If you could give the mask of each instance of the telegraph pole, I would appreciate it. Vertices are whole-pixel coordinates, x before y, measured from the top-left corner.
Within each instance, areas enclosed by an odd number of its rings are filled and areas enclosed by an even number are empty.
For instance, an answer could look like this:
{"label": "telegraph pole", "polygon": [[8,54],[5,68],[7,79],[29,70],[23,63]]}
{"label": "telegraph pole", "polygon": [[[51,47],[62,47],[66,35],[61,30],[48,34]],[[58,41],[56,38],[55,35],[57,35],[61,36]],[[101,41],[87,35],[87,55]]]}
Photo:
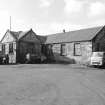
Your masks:
{"label": "telegraph pole", "polygon": [[11,15],[10,17],[10,32],[11,30]]}

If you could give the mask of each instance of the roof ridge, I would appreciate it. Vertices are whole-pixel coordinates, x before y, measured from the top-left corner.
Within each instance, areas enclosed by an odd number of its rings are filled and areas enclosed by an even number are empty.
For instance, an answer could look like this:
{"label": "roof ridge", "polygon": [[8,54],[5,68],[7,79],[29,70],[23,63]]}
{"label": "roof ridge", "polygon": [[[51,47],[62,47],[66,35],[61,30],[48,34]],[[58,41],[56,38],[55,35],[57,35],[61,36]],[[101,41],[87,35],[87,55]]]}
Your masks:
{"label": "roof ridge", "polygon": [[56,35],[68,33],[73,32],[85,30],[88,30],[97,28],[101,28],[102,27],[103,29],[104,26],[105,25],[102,26],[92,27],[80,29],[69,31],[68,31],[64,33],[65,32],[60,32],[58,33],[46,35],[47,36]]}
{"label": "roof ridge", "polygon": [[88,40],[92,40],[97,34],[98,33],[105,27],[103,26],[98,26],[100,27],[95,27],[82,29],[68,32],[55,34],[49,35],[47,35],[47,39],[46,43],[57,43],[66,42],[81,41]]}
{"label": "roof ridge", "polygon": [[13,36],[14,37],[17,39],[20,39],[21,38],[30,31],[32,30],[32,29],[25,31],[12,31],[8,29],[7,31],[9,31]]}
{"label": "roof ridge", "polygon": [[22,39],[20,38],[24,37],[24,34],[25,36],[28,32],[33,31],[32,28],[30,29],[29,30],[20,32],[18,39]]}

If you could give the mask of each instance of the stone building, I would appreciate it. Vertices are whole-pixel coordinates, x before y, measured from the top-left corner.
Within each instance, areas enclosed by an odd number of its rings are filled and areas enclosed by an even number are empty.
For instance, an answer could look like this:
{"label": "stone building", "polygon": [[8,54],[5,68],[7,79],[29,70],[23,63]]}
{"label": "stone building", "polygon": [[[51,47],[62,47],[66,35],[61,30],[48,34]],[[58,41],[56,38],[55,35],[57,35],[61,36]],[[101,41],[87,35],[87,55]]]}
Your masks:
{"label": "stone building", "polygon": [[0,53],[2,53],[4,55],[9,55],[9,63],[19,63],[17,62],[24,63],[25,61],[25,57],[27,53],[35,54],[42,57],[42,55],[46,56],[47,59],[53,59],[57,62],[58,61],[63,62],[61,61],[72,63],[78,63],[85,64],[89,63],[90,57],[93,51],[105,51],[105,26],[99,26],[101,27],[96,27],[85,29],[78,30],[74,31],[66,32],[64,30],[62,31],[64,32],[51,35],[42,36],[38,35],[31,29],[25,32],[22,31],[16,32],[8,30],[7,31],[3,37],[1,41],[0,48]]}
{"label": "stone building", "polygon": [[30,53],[35,54],[40,56],[41,51],[40,40],[38,40],[37,36],[33,31],[31,28],[30,30],[29,30],[25,32],[22,31],[16,32],[8,30],[7,31],[1,40],[0,48],[2,55],[8,55],[9,57],[9,63],[18,63],[16,62],[24,63],[25,61],[25,57],[27,53]]}
{"label": "stone building", "polygon": [[105,51],[105,27],[103,26],[99,26],[101,27],[96,27],[92,28],[84,29],[74,31],[66,32],[63,31],[63,33],[59,33],[51,35],[48,35],[45,42],[45,45],[52,47],[52,50],[56,61],[64,61],[64,60],[69,62],[74,61],[72,62],[80,63],[84,64],[89,63],[90,57],[93,51]]}

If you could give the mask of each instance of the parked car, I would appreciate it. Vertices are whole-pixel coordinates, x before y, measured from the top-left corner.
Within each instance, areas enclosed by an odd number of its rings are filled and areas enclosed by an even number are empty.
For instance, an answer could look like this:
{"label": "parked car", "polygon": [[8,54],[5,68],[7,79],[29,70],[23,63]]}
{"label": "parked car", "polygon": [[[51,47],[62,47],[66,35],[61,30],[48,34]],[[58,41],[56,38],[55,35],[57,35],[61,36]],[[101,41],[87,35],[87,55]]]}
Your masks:
{"label": "parked car", "polygon": [[93,52],[91,57],[90,60],[90,65],[96,67],[98,67],[105,66],[105,52]]}
{"label": "parked car", "polygon": [[36,54],[32,54],[28,53],[26,56],[26,63],[40,63],[41,61],[41,57],[40,56]]}

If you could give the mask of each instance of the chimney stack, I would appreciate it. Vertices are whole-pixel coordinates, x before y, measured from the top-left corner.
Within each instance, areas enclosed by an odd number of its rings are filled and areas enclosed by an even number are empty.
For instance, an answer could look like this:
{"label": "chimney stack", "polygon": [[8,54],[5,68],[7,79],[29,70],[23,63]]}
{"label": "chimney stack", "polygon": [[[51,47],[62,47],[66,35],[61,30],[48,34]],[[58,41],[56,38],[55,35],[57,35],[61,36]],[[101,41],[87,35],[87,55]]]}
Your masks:
{"label": "chimney stack", "polygon": [[66,32],[64,28],[63,31],[64,34]]}

